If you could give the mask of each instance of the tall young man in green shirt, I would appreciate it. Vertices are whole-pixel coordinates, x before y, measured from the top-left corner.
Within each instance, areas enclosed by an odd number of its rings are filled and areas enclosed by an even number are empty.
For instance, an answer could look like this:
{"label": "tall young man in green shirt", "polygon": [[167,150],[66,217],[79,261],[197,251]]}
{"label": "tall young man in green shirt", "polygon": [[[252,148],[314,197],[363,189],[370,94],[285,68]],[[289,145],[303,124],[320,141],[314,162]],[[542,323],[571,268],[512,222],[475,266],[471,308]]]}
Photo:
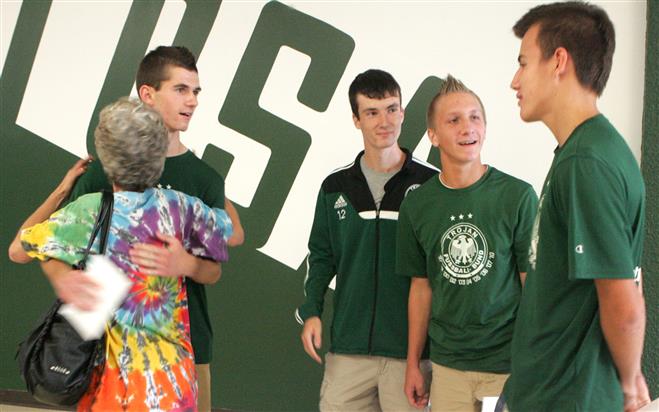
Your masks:
{"label": "tall young man in green shirt", "polygon": [[[450,74],[429,106],[427,120],[429,137],[440,152],[442,172],[409,195],[402,204],[399,217],[396,261],[397,273],[411,279],[409,298],[409,338],[405,390],[409,403],[420,409],[430,403],[434,411],[480,411],[484,397],[499,396],[510,370],[510,348],[514,323],[528,261],[528,249],[538,198],[529,184],[482,163],[481,152],[485,139],[486,121],[484,108],[478,96]],[[432,384],[428,393],[424,376],[420,373],[419,362],[428,335],[430,339],[430,358],[432,362]]]}
{"label": "tall young man in green shirt", "polygon": [[404,116],[400,86],[390,74],[380,70],[368,70],[355,78],[350,87],[349,96],[355,127],[361,131],[364,149],[352,164],[335,171],[325,179],[319,191],[309,243],[308,272],[304,287],[306,299],[296,312],[297,320],[304,324],[301,338],[306,353],[318,363],[322,362],[316,351],[321,347],[322,324],[321,319],[325,295],[331,280],[336,275],[331,341],[325,364],[325,372],[320,394],[320,411],[411,411],[403,392],[404,372],[407,347],[407,298],[410,281],[394,274],[395,237],[399,206],[406,195],[435,174],[437,170],[418,161],[405,149],[400,148],[397,142]]}
{"label": "tall young man in green shirt", "polygon": [[505,388],[505,399],[510,411],[635,411],[649,402],[648,389],[641,368],[645,323],[645,305],[641,287],[641,260],[644,230],[644,186],[638,165],[625,141],[598,109],[596,103],[608,80],[615,46],[614,28],[605,11],[596,6],[578,2],[545,4],[533,8],[515,24],[513,31],[521,40],[518,69],[510,85],[517,93],[521,118],[527,122],[542,121],[552,132],[559,144],[543,187],[529,257],[529,271],[514,331],[512,371]]}
{"label": "tall young man in green shirt", "polygon": [[[140,64],[136,78],[136,87],[140,99],[160,113],[168,130],[169,144],[163,173],[158,184],[199,198],[210,207],[225,208],[231,217],[235,233],[229,240],[229,246],[235,246],[243,243],[244,235],[237,212],[231,203],[224,196],[224,179],[184,146],[179,133],[187,129],[198,103],[198,95],[201,90],[195,56],[185,47],[161,46],[147,53]],[[174,237],[158,234],[165,247],[158,245],[134,244],[130,257],[146,272],[156,275],[174,275],[186,277],[192,341],[198,378],[198,407],[200,411],[209,411],[211,407],[210,364],[212,357],[212,329],[208,312],[204,285],[215,283],[221,275],[220,263],[198,258],[185,251],[179,241]],[[21,229],[48,218],[66,197],[71,201],[82,195],[111,188],[100,163],[96,161],[88,164],[84,160],[77,162],[66,175],[62,182],[41,206],[26,220]],[[51,280],[59,296],[65,301],[72,293],[93,296],[94,283],[79,272],[71,272],[71,268],[63,265],[61,276]]]}

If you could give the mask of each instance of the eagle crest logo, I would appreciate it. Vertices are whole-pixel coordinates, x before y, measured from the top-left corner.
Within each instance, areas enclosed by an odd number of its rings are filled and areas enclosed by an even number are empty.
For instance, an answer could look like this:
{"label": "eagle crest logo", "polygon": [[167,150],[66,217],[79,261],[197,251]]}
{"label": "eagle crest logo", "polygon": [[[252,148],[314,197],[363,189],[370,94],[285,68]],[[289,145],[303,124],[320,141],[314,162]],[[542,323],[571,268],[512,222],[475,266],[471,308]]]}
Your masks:
{"label": "eagle crest logo", "polygon": [[488,244],[483,232],[473,223],[461,222],[448,228],[441,238],[441,254],[437,257],[442,267],[442,275],[452,283],[460,285],[468,285],[480,281],[489,271],[493,264],[494,253],[489,251]]}

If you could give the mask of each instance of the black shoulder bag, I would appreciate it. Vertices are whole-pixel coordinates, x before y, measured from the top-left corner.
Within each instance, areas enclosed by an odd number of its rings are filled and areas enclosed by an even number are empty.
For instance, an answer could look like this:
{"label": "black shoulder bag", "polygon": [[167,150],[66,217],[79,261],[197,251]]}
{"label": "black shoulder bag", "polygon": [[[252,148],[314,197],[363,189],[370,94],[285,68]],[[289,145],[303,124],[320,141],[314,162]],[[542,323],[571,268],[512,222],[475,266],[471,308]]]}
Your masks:
{"label": "black shoulder bag", "polygon": [[[75,405],[87,390],[91,380],[94,366],[105,359],[105,336],[97,340],[84,341],[65,318],[57,313],[62,303],[58,298],[39,324],[19,346],[17,356],[20,372],[30,394],[38,401],[49,405],[64,406]],[[100,254],[104,254],[113,208],[113,193],[104,190],[100,210],[88,244],[81,261],[74,268],[84,270],[87,257],[96,237],[100,233]]]}

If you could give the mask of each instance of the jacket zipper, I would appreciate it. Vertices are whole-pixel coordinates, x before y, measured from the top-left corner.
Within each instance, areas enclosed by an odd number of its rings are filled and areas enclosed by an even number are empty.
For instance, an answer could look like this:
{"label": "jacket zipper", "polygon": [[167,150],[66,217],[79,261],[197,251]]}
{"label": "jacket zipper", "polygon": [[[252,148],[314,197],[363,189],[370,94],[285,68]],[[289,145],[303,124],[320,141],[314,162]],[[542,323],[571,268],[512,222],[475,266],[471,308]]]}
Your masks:
{"label": "jacket zipper", "polygon": [[375,229],[375,257],[374,280],[374,296],[372,312],[372,316],[369,335],[369,340],[368,351],[370,355],[372,352],[373,337],[376,314],[377,300],[378,287],[379,251],[379,221],[380,207],[376,208]]}

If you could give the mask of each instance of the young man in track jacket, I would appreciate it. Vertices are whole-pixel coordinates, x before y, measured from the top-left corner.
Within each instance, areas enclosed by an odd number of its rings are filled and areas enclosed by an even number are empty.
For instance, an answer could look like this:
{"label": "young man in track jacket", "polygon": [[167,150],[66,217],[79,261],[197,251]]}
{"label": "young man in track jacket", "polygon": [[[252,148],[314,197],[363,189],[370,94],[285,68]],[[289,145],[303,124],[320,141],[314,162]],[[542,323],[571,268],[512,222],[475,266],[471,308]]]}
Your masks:
{"label": "young man in track jacket", "polygon": [[404,116],[399,85],[390,74],[379,70],[369,70],[356,77],[350,87],[349,94],[354,124],[362,133],[364,148],[353,163],[332,173],[324,180],[318,196],[309,244],[309,271],[305,283],[306,300],[296,313],[298,319],[304,326],[301,336],[305,351],[318,363],[322,362],[316,351],[321,347],[322,324],[321,319],[325,294],[332,278],[336,275],[331,341],[320,395],[320,410],[329,410],[411,410],[403,391],[407,345],[407,303],[410,280],[395,275],[394,261],[398,210],[403,198],[411,191],[437,173],[436,169],[421,163],[397,144]]}

